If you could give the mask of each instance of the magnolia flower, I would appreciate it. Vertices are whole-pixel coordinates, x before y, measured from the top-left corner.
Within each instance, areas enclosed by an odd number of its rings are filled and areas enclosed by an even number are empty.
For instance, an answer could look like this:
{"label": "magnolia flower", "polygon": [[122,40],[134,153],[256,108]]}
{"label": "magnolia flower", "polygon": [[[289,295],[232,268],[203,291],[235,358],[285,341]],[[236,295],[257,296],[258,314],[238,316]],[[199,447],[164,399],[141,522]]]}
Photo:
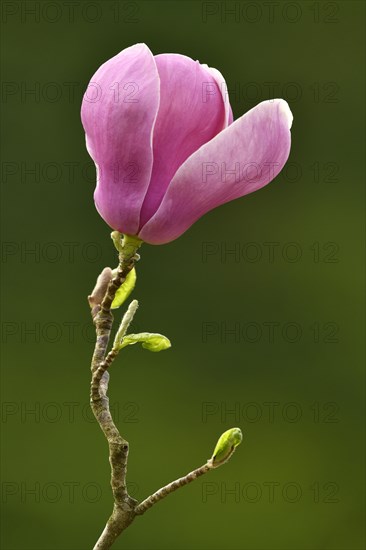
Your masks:
{"label": "magnolia flower", "polygon": [[217,206],[257,190],[270,182],[283,168],[290,152],[292,115],[287,103],[281,99],[268,100],[261,103],[234,122],[223,76],[216,70],[180,54],[164,54],[153,56],[146,44],[137,44],[124,50],[101,66],[94,75],[83,98],[81,116],[86,135],[87,148],[97,167],[97,184],[94,196],[97,210],[110,227],[122,233],[135,236],[151,244],[162,244],[174,240],[187,230],[198,218]]}

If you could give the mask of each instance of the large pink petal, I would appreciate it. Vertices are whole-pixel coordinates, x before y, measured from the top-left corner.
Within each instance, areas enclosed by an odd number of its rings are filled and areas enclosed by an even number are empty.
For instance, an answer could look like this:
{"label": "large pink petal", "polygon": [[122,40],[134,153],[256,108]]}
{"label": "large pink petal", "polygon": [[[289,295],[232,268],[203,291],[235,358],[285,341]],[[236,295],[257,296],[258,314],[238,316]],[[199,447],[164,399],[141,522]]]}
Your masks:
{"label": "large pink petal", "polygon": [[153,55],[145,44],[138,44],[124,50],[101,66],[93,77],[83,100],[81,114],[83,124],[86,134],[87,148],[97,166],[97,185],[94,196],[97,209],[102,217],[113,229],[130,234],[137,234],[142,203],[150,181],[153,161],[152,142],[152,133],[159,106],[159,77]]}
{"label": "large pink petal", "polygon": [[224,103],[223,94],[219,87],[220,74],[183,55],[177,54],[164,54],[155,56],[156,63],[160,79],[160,105],[153,136],[153,150],[154,160],[151,181],[141,210],[140,228],[144,225],[156,211],[160,204],[171,180],[181,164],[196,150],[211,139],[227,126],[230,108],[228,100]]}
{"label": "large pink petal", "polygon": [[190,227],[202,215],[219,205],[257,190],[270,182],[280,171],[288,158],[291,142],[290,130],[292,122],[292,114],[286,102],[280,99],[263,101],[231,125],[189,157],[187,161],[180,167],[172,180],[157,212],[146,224],[139,233],[140,238],[151,244],[161,244],[174,240]]}

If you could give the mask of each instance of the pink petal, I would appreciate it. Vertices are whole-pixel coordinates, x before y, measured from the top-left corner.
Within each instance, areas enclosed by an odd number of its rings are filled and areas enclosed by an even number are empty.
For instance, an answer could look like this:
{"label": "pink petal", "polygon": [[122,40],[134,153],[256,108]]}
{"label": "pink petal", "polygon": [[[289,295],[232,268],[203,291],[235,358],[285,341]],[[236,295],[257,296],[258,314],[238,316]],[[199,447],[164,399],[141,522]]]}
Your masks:
{"label": "pink petal", "polygon": [[149,184],[153,164],[152,141],[152,133],[159,106],[159,77],[153,55],[145,44],[138,44],[124,50],[101,66],[92,78],[82,104],[81,117],[86,134],[87,148],[97,166],[97,185],[94,196],[97,209],[102,217],[114,230],[134,235],[138,230],[141,206]]}
{"label": "pink petal", "polygon": [[280,172],[286,161],[290,152],[292,115],[288,105],[284,100],[276,99],[262,102],[231,125],[189,157],[174,176],[156,214],[149,220],[139,233],[140,238],[151,244],[162,244],[176,239],[204,214],[217,206],[257,190],[267,184]]}
{"label": "pink petal", "polygon": [[160,204],[168,186],[174,175],[180,166],[188,157],[202,145],[210,140],[227,126],[230,106],[228,101],[224,103],[222,93],[218,85],[218,76],[207,67],[185,56],[177,54],[163,54],[155,56],[156,63],[160,79],[160,105],[153,136],[153,150],[154,160],[151,180],[141,212],[140,227],[144,225],[156,211]]}
{"label": "pink petal", "polygon": [[203,65],[207,71],[209,71],[215,80],[221,93],[225,108],[225,124],[224,129],[233,122],[233,115],[229,99],[228,91],[225,79],[222,75],[217,69],[206,66],[208,65]]}

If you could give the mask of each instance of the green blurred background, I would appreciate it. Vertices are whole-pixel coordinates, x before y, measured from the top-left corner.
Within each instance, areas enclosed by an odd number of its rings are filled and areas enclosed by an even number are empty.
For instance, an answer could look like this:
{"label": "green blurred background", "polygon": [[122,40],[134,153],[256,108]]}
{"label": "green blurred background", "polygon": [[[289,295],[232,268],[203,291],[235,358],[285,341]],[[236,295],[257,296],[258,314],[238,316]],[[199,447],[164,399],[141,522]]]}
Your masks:
{"label": "green blurred background", "polygon": [[83,91],[98,65],[129,45],[145,41],[154,53],[180,52],[220,69],[227,81],[236,118],[267,97],[287,98],[294,115],[292,151],[287,169],[267,188],[210,212],[177,241],[162,247],[142,246],[135,297],[141,302],[133,329],[163,332],[174,342],[171,351],[155,355],[134,346],[124,351],[112,370],[110,397],[119,427],[130,443],[129,480],[131,492],[138,500],[204,462],[210,455],[219,435],[230,426],[241,426],[245,438],[229,464],[170,496],[133,524],[115,544],[115,549],[142,550],[303,550],[364,548],[363,447],[363,228],[364,83],[363,74],[364,2],[217,2],[151,1],[121,2],[3,2],[2,177],[3,206],[2,261],[3,274],[2,317],[2,453],[2,547],[7,550],[88,550],[98,538],[112,507],[106,443],[88,408],[89,366],[94,340],[86,298],[103,266],[117,263],[107,227],[93,206],[94,168],[86,151],[79,113]]}

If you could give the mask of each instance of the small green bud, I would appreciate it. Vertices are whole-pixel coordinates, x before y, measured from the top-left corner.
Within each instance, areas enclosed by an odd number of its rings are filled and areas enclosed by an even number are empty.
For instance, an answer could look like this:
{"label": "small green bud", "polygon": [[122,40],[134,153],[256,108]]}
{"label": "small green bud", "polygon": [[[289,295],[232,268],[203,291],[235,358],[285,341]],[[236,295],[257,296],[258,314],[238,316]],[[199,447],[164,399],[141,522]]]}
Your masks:
{"label": "small green bud", "polygon": [[214,450],[213,454],[211,458],[208,462],[211,467],[214,468],[218,467],[229,460],[236,448],[242,441],[243,437],[240,428],[233,428],[224,432],[219,439]]}

